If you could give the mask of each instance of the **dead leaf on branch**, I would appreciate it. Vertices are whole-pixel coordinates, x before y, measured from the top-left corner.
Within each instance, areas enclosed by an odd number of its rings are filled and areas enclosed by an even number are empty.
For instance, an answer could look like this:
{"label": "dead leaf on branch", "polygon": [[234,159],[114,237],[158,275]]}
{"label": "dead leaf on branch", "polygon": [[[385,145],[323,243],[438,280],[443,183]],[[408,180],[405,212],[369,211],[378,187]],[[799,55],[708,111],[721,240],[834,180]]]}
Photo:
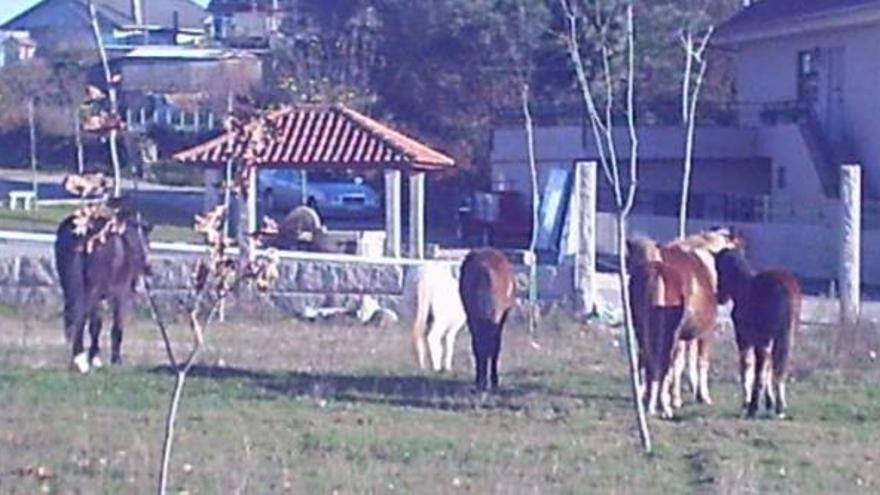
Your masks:
{"label": "dead leaf on branch", "polygon": [[109,189],[111,185],[111,180],[103,174],[99,173],[93,174],[81,174],[83,175],[73,174],[67,175],[62,181],[62,187],[71,194],[80,197],[85,197],[95,195],[104,195]]}

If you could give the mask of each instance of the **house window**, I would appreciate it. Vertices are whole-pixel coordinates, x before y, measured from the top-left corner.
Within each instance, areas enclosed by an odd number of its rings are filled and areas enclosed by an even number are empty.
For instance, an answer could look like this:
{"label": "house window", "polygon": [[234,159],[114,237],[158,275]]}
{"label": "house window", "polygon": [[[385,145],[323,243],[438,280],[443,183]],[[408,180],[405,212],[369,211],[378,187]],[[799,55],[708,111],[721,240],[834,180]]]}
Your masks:
{"label": "house window", "polygon": [[787,186],[787,172],[785,167],[780,166],[776,170],[776,188],[779,190],[785,189]]}
{"label": "house window", "polygon": [[818,50],[807,50],[798,53],[797,68],[798,101],[814,102],[818,94],[818,79],[817,62],[816,58]]}
{"label": "house window", "polygon": [[232,26],[232,17],[227,14],[222,15],[218,15],[213,18],[213,30],[215,39],[225,39],[229,37]]}

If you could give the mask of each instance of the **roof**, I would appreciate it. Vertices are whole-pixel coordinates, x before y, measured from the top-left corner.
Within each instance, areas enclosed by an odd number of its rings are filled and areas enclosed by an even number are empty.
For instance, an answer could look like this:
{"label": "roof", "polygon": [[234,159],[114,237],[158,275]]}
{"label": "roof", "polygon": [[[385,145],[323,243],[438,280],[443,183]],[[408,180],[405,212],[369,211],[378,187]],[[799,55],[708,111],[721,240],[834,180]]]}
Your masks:
{"label": "roof", "polygon": [[769,36],[790,32],[798,27],[838,27],[839,21],[863,22],[870,20],[862,15],[867,10],[872,10],[880,6],[880,0],[760,0],[743,9],[719,27],[715,39],[720,43],[741,41],[752,38]]}
{"label": "roof", "polygon": [[[208,11],[215,13],[229,13],[250,11],[255,10],[263,12],[271,11],[273,6],[273,0],[211,0],[207,8]],[[278,6],[279,10],[289,10],[293,8],[291,0],[278,0]]]}
{"label": "roof", "polygon": [[246,51],[217,48],[203,48],[174,45],[149,45],[134,48],[120,58],[127,60],[156,59],[173,60],[215,60],[235,58],[257,58]]}
{"label": "roof", "polygon": [[[173,26],[175,11],[178,15],[179,27],[184,28],[203,28],[205,19],[209,15],[207,11],[191,0],[143,0],[144,24],[156,26]],[[95,6],[101,21],[117,26],[133,25],[135,21],[132,12],[131,0],[94,0]],[[4,24],[3,28],[26,29],[40,26],[32,23],[29,18],[39,9],[47,8],[55,4],[71,4],[76,8],[81,9],[87,20],[87,0],[42,0]]]}
{"label": "roof", "polygon": [[[356,111],[340,105],[328,106],[309,106],[286,107],[269,114],[268,119],[277,132],[270,134],[270,141],[257,158],[257,164],[269,167],[307,168],[312,167],[367,168],[413,168],[423,170],[448,168],[454,166],[453,159],[379,122]],[[195,147],[176,153],[174,159],[187,163],[213,165],[225,163],[229,155],[227,151],[229,135],[225,133]],[[231,155],[238,156],[242,154],[243,144],[238,144]]]}

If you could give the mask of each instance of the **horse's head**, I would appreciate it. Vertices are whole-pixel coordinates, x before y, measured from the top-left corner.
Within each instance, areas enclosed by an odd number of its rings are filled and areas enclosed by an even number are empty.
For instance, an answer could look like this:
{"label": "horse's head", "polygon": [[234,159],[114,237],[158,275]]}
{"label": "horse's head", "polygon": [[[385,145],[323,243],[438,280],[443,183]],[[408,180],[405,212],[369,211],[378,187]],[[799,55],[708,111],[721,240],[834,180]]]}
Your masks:
{"label": "horse's head", "polygon": [[126,254],[127,260],[136,276],[147,275],[152,275],[151,268],[149,261],[149,239],[153,226],[143,218],[141,214],[129,202],[124,202],[119,206],[117,215],[124,222],[126,227],[122,234],[123,241],[126,247]]}
{"label": "horse's head", "polygon": [[654,261],[660,261],[661,256],[659,247],[655,241],[645,236],[635,236],[626,240],[627,256],[627,266],[631,268],[645,264]]}
{"label": "horse's head", "polygon": [[717,299],[720,304],[724,304],[734,297],[738,287],[750,277],[752,270],[745,256],[745,252],[742,248],[737,247],[724,249],[715,254],[715,265],[718,276]]}

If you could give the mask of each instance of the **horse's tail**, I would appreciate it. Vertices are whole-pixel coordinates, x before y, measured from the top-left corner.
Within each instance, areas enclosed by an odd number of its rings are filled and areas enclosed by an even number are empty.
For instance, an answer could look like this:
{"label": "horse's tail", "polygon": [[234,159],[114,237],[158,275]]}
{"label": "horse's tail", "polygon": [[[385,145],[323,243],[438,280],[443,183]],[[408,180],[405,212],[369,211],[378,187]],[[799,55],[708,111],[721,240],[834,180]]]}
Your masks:
{"label": "horse's tail", "polygon": [[65,338],[68,343],[72,340],[72,323],[74,307],[76,303],[76,297],[85,297],[81,254],[77,252],[78,241],[73,230],[73,218],[68,216],[59,226],[56,232],[56,237],[54,245],[54,253],[56,270],[64,301],[63,316],[64,323],[63,330]]}
{"label": "horse's tail", "polygon": [[779,379],[784,379],[787,372],[789,358],[795,335],[800,323],[801,290],[796,280],[789,272],[780,272],[773,273],[779,286],[779,290],[783,295],[785,302],[781,307],[783,314],[780,323],[782,327],[777,330],[779,333],[774,343],[772,354],[774,375]]}

